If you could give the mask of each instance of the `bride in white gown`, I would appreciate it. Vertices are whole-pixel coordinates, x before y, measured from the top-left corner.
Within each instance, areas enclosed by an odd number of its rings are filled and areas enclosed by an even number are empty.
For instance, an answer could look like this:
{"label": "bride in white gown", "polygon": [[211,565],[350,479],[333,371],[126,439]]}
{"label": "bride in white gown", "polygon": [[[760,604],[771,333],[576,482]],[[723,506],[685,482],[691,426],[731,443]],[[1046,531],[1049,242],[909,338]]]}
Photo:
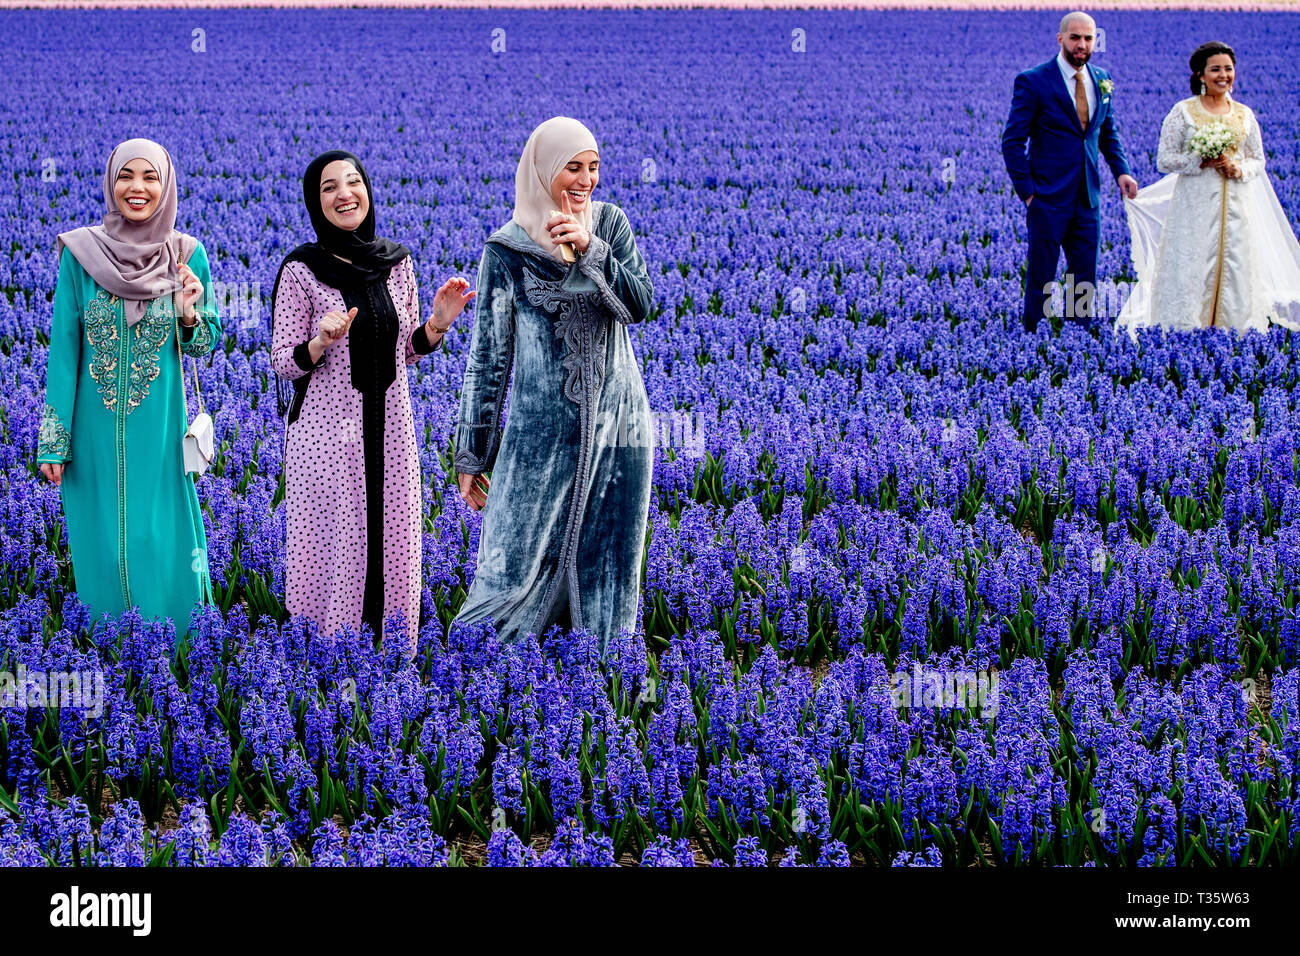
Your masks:
{"label": "bride in white gown", "polygon": [[[1176,103],[1162,123],[1156,166],[1165,176],[1125,202],[1138,281],[1117,319],[1116,330],[1125,329],[1135,340],[1138,328],[1155,327],[1181,331],[1209,327],[1239,330],[1266,330],[1271,322],[1300,330],[1300,246],[1264,169],[1265,159],[1260,128],[1252,110],[1230,96],[1236,60],[1232,49],[1221,43],[1206,43],[1191,57],[1193,96]],[[1235,145],[1216,159],[1204,160],[1188,148],[1194,133],[1218,120],[1235,133]]]}

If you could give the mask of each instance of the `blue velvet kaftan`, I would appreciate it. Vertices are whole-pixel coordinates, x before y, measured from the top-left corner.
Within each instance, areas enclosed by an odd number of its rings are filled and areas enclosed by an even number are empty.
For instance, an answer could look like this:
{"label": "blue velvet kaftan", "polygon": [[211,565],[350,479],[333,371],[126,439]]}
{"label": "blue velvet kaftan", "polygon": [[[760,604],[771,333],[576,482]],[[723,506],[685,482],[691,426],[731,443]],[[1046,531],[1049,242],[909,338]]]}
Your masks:
{"label": "blue velvet kaftan", "polygon": [[[595,202],[590,248],[571,266],[550,256],[512,221],[488,238],[479,267],[473,331],[455,439],[454,469],[462,473],[491,472],[475,572],[465,601],[452,625],[491,619],[503,641],[513,641],[528,633],[543,634],[552,623],[589,629],[598,636],[601,655],[620,632],[639,633],[640,588],[653,463],[653,434],[649,402],[626,324],[645,320],[652,308],[652,287],[627,218],[618,206]],[[504,432],[499,420],[513,370],[514,383]]]}

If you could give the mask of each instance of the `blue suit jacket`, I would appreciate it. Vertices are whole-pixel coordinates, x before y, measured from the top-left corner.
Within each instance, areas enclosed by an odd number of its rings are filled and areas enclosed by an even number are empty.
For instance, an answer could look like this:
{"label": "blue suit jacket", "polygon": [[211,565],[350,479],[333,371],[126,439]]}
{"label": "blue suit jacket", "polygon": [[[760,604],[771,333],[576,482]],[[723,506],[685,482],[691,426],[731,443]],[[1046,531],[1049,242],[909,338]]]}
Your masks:
{"label": "blue suit jacket", "polygon": [[1089,208],[1097,205],[1100,182],[1098,152],[1105,156],[1114,177],[1131,173],[1111,112],[1111,96],[1101,93],[1100,84],[1110,73],[1089,63],[1087,68],[1096,88],[1097,104],[1086,130],[1080,130],[1073,96],[1068,92],[1055,57],[1016,75],[1011,109],[1001,138],[1005,163],[1016,192],[1023,201],[1033,194],[1035,204],[1042,202],[1055,207],[1072,206],[1079,187],[1079,176],[1085,176]]}

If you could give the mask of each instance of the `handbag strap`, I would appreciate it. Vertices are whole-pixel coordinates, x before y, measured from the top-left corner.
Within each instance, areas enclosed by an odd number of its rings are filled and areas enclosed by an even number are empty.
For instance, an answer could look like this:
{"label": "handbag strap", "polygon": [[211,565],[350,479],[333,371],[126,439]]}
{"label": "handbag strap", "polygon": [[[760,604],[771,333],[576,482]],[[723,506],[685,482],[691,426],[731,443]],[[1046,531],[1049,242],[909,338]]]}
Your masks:
{"label": "handbag strap", "polygon": [[[180,344],[181,328],[180,317],[176,315],[176,327],[174,336],[176,344],[178,359],[180,366],[183,403],[187,403],[187,396],[185,392],[183,359]],[[205,413],[199,381],[197,365],[197,360],[192,361],[195,385],[194,387],[200,415]],[[181,247],[178,242],[175,252],[178,265],[184,264]]]}

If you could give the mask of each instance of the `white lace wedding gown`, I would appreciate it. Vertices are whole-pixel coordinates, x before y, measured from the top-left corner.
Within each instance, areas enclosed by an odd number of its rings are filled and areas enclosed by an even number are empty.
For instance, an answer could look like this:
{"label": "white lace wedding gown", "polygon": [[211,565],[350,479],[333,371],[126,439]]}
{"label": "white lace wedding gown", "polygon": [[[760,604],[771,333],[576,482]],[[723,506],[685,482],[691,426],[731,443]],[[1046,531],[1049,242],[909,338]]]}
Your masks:
{"label": "white lace wedding gown", "polygon": [[[1116,321],[1116,331],[1125,328],[1134,339],[1138,328],[1155,327],[1181,331],[1209,327],[1264,331],[1273,322],[1300,330],[1300,246],[1264,169],[1265,157],[1259,125],[1252,110],[1229,96],[1230,112],[1220,117],[1207,112],[1196,95],[1175,104],[1162,123],[1156,167],[1168,175],[1140,190],[1135,200],[1125,200],[1132,245],[1132,257],[1138,280]],[[1238,146],[1229,156],[1242,170],[1242,179],[1231,179],[1212,168],[1201,168],[1200,159],[1187,148],[1196,128],[1220,119],[1237,133]]]}

